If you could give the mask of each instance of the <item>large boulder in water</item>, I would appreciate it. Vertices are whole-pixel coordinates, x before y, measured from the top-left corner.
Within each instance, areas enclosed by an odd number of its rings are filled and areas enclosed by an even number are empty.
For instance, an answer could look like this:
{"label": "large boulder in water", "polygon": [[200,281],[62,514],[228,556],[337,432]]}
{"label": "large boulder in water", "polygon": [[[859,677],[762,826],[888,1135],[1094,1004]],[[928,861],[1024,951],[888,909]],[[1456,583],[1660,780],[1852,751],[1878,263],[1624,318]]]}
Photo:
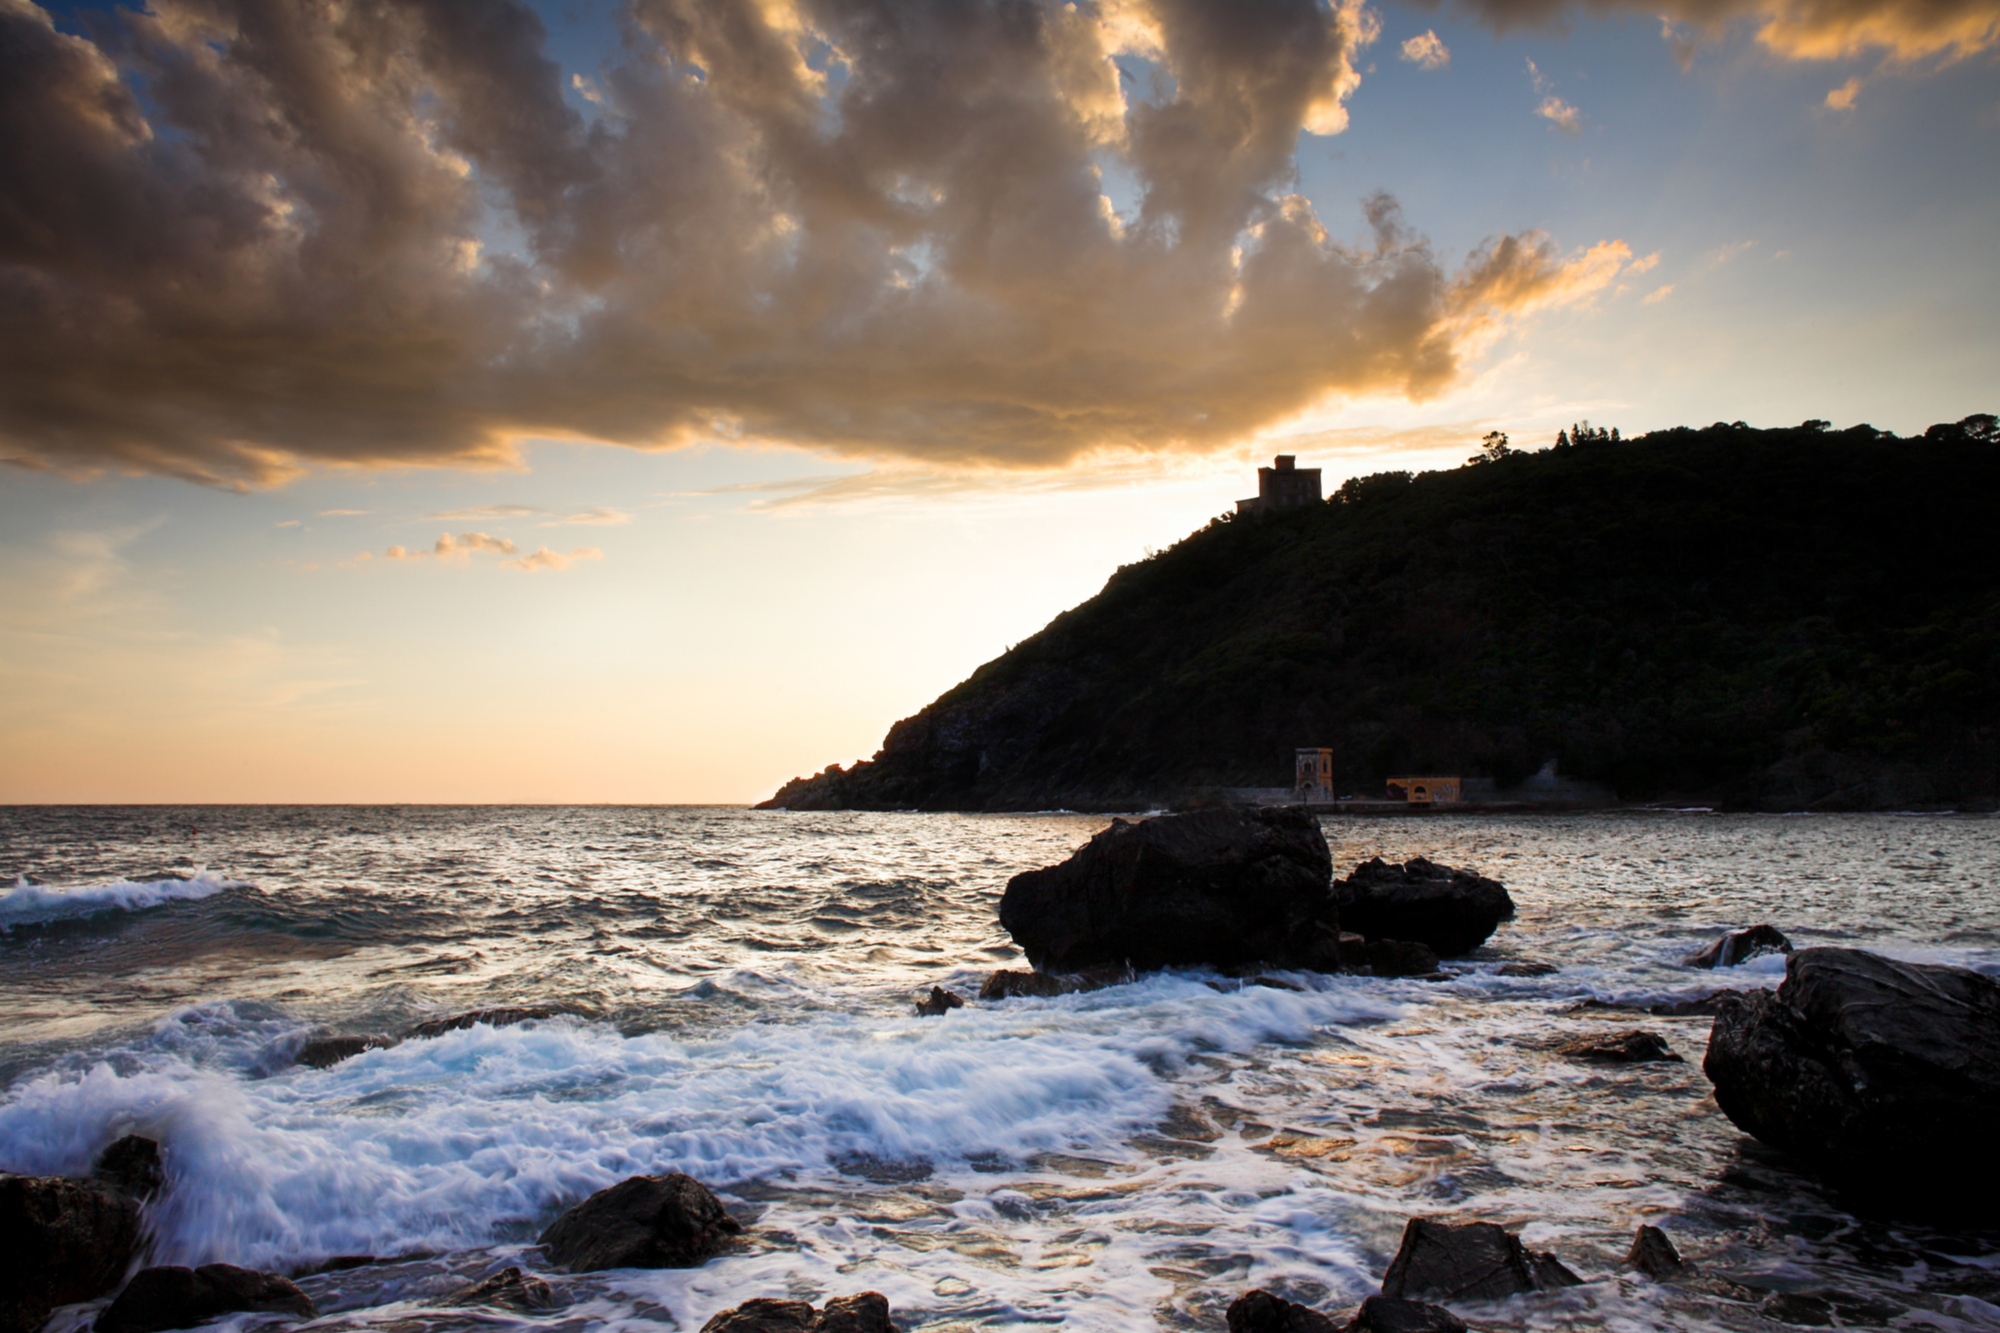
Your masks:
{"label": "large boulder in water", "polygon": [[1736,966],[1753,958],[1774,953],[1790,954],[1794,949],[1790,941],[1772,925],[1764,923],[1726,934],[1684,959],[1684,966],[1706,969]]}
{"label": "large boulder in water", "polygon": [[195,1268],[168,1266],[147,1268],[136,1274],[94,1324],[95,1333],[157,1333],[162,1330],[191,1328],[226,1314],[244,1312],[288,1314],[310,1320],[317,1312],[311,1299],[288,1279],[227,1264],[210,1264]]}
{"label": "large boulder in water", "polygon": [[0,1333],[36,1333],[57,1306],[93,1299],[112,1291],[130,1264],[140,1237],[141,1204],[125,1192],[102,1181],[0,1174]]}
{"label": "large boulder in water", "polygon": [[559,1217],[539,1238],[554,1262],[576,1273],[621,1268],[700,1267],[742,1228],[709,1189],[682,1172],[654,1176],[636,1176],[594,1194]]}
{"label": "large boulder in water", "polygon": [[1128,962],[1141,969],[1180,964],[1234,965],[1263,962],[1336,970],[1338,966],[1338,935],[1329,894],[1331,857],[1317,819],[1299,808],[1213,809],[1112,824],[1060,865],[1015,875],[1001,898],[1000,920],[1037,969],[1074,972],[1095,965]]}
{"label": "large boulder in water", "polygon": [[1439,865],[1419,857],[1397,866],[1378,857],[1358,866],[1346,879],[1333,883],[1332,890],[1342,927],[1372,940],[1420,941],[1445,958],[1466,953],[1483,943],[1502,921],[1513,919],[1515,907],[1503,885],[1472,872]]}
{"label": "large boulder in water", "polygon": [[1481,1222],[1455,1224],[1415,1217],[1407,1223],[1402,1242],[1383,1279],[1381,1294],[1401,1300],[1498,1300],[1516,1294],[1579,1285],[1581,1280],[1550,1253],[1527,1250],[1518,1237],[1497,1224]]}
{"label": "large boulder in water", "polygon": [[1835,1180],[1894,1208],[1925,1212],[1985,1208],[2000,1180],[2000,1137],[1993,1133],[1995,1108],[2000,1106],[2000,981],[1966,969],[1902,962],[1852,948],[1809,948],[1791,954],[1779,989],[1727,997],[1718,1008],[1703,1066],[1722,1110],[1740,1128]]}
{"label": "large boulder in water", "polygon": [[700,1333],[897,1333],[886,1297],[871,1291],[828,1301],[822,1310],[815,1311],[808,1302],[759,1297],[714,1316],[703,1325]]}

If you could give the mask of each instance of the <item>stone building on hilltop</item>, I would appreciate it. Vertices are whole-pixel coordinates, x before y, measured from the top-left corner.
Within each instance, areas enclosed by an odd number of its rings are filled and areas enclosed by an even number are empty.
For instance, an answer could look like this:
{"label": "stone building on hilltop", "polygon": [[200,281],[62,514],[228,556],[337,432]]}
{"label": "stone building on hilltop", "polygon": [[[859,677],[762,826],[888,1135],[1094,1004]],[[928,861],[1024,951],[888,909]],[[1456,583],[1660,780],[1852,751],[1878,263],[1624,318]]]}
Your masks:
{"label": "stone building on hilltop", "polygon": [[1259,493],[1257,497],[1237,501],[1237,513],[1260,513],[1319,504],[1322,500],[1320,468],[1300,469],[1295,466],[1295,455],[1280,455],[1275,457],[1273,467],[1258,469]]}

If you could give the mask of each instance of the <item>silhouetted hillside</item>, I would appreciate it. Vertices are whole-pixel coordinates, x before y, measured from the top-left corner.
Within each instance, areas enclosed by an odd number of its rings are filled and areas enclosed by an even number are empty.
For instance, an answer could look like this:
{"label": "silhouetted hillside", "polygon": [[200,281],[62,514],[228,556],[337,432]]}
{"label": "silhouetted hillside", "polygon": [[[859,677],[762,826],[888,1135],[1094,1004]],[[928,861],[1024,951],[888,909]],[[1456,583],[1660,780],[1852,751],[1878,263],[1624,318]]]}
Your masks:
{"label": "silhouetted hillside", "polygon": [[1103,590],[891,730],[875,759],[787,784],[771,803],[792,808],[1132,808],[1219,786],[1288,786],[1294,746],[1333,746],[1339,791],[1377,794],[1391,772],[1428,771],[1490,776],[1505,788],[1555,757],[1563,773],[1610,784],[1623,800],[1697,799],[1759,809],[1992,806],[2000,784],[2000,563],[1994,550],[2000,443],[1987,416],[1904,440],[1872,430],[1680,428],[1620,442],[1598,439],[1434,474],[1387,473],[1351,481],[1323,506],[1260,517],[1224,516],[1156,557],[1118,570]]}

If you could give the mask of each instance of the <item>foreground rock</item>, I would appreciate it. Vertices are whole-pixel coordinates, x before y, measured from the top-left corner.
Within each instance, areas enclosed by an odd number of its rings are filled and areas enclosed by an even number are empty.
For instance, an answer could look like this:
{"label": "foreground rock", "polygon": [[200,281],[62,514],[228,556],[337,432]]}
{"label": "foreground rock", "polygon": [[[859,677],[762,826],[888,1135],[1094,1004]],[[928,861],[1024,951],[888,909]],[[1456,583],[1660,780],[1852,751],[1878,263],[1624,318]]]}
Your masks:
{"label": "foreground rock", "polygon": [[1579,1285],[1582,1281],[1550,1253],[1528,1251],[1515,1235],[1492,1223],[1448,1224],[1424,1217],[1409,1220],[1399,1249],[1382,1282],[1382,1295],[1405,1300],[1497,1300],[1516,1294]]}
{"label": "foreground rock", "polygon": [[1684,966],[1706,969],[1736,966],[1753,958],[1773,954],[1790,954],[1794,947],[1783,934],[1770,924],[1760,924],[1746,929],[1729,933],[1684,959]]}
{"label": "foreground rock", "polygon": [[700,1333],[896,1333],[886,1297],[872,1291],[829,1301],[817,1312],[808,1302],[758,1298],[716,1315],[704,1324]]}
{"label": "foreground rock", "polygon": [[1143,969],[1179,964],[1241,965],[1261,962],[1331,971],[1339,967],[1337,924],[1328,891],[1332,860],[1317,820],[1303,810],[1288,807],[1250,810],[1216,808],[1131,822],[1118,819],[1060,865],[1016,875],[1000,902],[1000,920],[1037,970],[1058,972],[1126,962]]}
{"label": "foreground rock", "polygon": [[1685,1273],[1686,1265],[1671,1241],[1660,1228],[1650,1225],[1642,1225],[1637,1228],[1633,1243],[1624,1259],[1624,1263],[1658,1282],[1669,1282]]}
{"label": "foreground rock", "polygon": [[1729,998],[1716,1014],[1703,1066],[1721,1108],[1738,1127],[1881,1204],[1899,1210],[1952,1213],[1990,1208],[1992,1191],[2000,1182],[2000,1137],[1993,1134],[1994,1108],[2000,1106],[2000,981],[1963,969],[1901,962],[1854,949],[1810,948],[1789,955],[1785,980],[1775,993],[1756,992]]}
{"label": "foreground rock", "polygon": [[563,1011],[539,1006],[505,1006],[477,1010],[418,1023],[402,1037],[379,1034],[355,1035],[320,1035],[307,1039],[296,1058],[296,1063],[323,1070],[369,1050],[393,1048],[405,1040],[432,1038],[481,1024],[498,1027],[554,1017]]}
{"label": "foreground rock", "polygon": [[152,1199],[164,1188],[165,1177],[160,1145],[153,1139],[129,1133],[113,1142],[99,1155],[92,1172],[94,1178],[141,1202]]}
{"label": "foreground rock", "polygon": [[454,1307],[486,1306],[528,1312],[549,1310],[558,1304],[554,1291],[546,1281],[528,1274],[517,1266],[511,1266],[444,1300],[442,1304]]}
{"label": "foreground rock", "polygon": [[1368,1297],[1344,1325],[1315,1310],[1259,1289],[1246,1293],[1231,1304],[1226,1316],[1229,1333],[1468,1333],[1467,1326],[1450,1311],[1436,1305],[1381,1296]]}
{"label": "foreground rock", "polygon": [[576,1273],[621,1268],[697,1267],[713,1257],[741,1227],[709,1189],[682,1172],[654,1176],[636,1176],[594,1194],[558,1218],[539,1238],[555,1263]]}
{"label": "foreground rock", "polygon": [[551,1008],[532,1006],[506,1006],[477,1010],[420,1023],[411,1028],[405,1039],[433,1038],[449,1032],[468,1029],[481,1024],[497,1027],[510,1026],[530,1021],[555,1017],[559,1011]]}
{"label": "foreground rock", "polygon": [[1471,872],[1438,865],[1419,857],[1400,865],[1385,862],[1378,857],[1358,866],[1352,874],[1331,886],[1341,926],[1373,940],[1420,941],[1445,958],[1470,952],[1490,937],[1499,924],[1514,917],[1515,906],[1503,885]]}
{"label": "foreground rock", "polygon": [[159,1330],[190,1328],[226,1314],[244,1312],[289,1314],[306,1320],[317,1316],[314,1304],[304,1292],[287,1279],[226,1264],[208,1264],[195,1269],[173,1266],[147,1268],[137,1273],[95,1323],[95,1333],[155,1333]]}
{"label": "foreground rock", "polygon": [[1572,1060],[1600,1063],[1680,1062],[1682,1057],[1672,1050],[1663,1039],[1651,1032],[1635,1029],[1619,1033],[1602,1033],[1579,1037],[1563,1043],[1556,1048],[1558,1053]]}
{"label": "foreground rock", "polygon": [[0,1333],[36,1333],[57,1306],[93,1299],[112,1291],[132,1261],[140,1234],[141,1209],[137,1199],[102,1181],[0,1174]]}

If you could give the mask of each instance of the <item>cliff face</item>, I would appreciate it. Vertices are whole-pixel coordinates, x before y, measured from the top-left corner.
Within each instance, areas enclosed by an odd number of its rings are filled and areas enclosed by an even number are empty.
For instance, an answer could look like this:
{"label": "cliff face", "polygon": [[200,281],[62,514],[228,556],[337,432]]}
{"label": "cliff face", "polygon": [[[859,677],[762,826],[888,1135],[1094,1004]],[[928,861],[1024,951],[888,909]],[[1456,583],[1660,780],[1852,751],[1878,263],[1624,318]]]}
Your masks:
{"label": "cliff face", "polygon": [[789,808],[1123,809],[1176,800],[1215,786],[1288,786],[1294,746],[1333,746],[1338,790],[1376,795],[1391,772],[1457,772],[1511,786],[1554,757],[1564,773],[1608,784],[1625,800],[1694,799],[1747,808],[1906,808],[1919,805],[1991,806],[2000,791],[2000,590],[1990,510],[2000,490],[2000,442],[1987,417],[1902,440],[1863,427],[1843,432],[1716,427],[1576,446],[1414,477],[1398,472],[1352,481],[1324,506],[1259,517],[1224,517],[1147,562],[1119,569],[1104,589],[894,728],[873,760],[790,782],[767,804]]}

